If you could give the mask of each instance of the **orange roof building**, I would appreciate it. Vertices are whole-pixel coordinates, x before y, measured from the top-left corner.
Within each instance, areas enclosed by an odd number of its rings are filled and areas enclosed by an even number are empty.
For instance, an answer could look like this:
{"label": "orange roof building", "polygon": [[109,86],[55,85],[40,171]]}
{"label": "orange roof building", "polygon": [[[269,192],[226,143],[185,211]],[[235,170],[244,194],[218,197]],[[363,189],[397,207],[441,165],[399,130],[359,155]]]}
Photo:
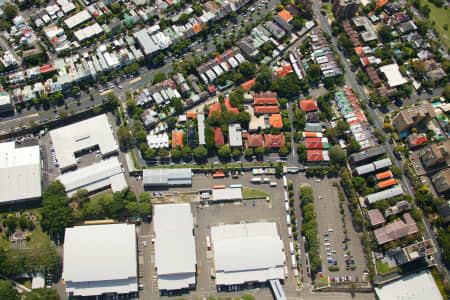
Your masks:
{"label": "orange roof building", "polygon": [[271,134],[265,134],[264,137],[264,141],[265,147],[273,148],[277,148],[284,147],[285,145],[285,138],[283,133],[277,135]]}
{"label": "orange roof building", "polygon": [[179,131],[173,130],[172,133],[172,148],[174,148],[178,146],[183,147],[183,131]]}
{"label": "orange roof building", "polygon": [[224,143],[224,138],[223,134],[221,130],[221,128],[217,127],[214,132],[214,137],[216,146],[222,146],[226,143]]}
{"label": "orange roof building", "polygon": [[270,114],[279,113],[279,107],[277,106],[256,106],[254,110],[255,114]]}
{"label": "orange roof building", "polygon": [[293,17],[288,11],[284,9],[284,10],[281,11],[277,14],[282,18],[287,22],[290,22],[293,18]]}
{"label": "orange roof building", "polygon": [[396,180],[395,178],[392,178],[388,179],[384,181],[380,182],[377,184],[378,188],[382,189],[388,187],[389,187],[396,184]]}
{"label": "orange roof building", "polygon": [[307,161],[324,161],[325,159],[323,153],[325,152],[322,150],[307,150]]}
{"label": "orange roof building", "polygon": [[376,179],[378,180],[382,180],[384,179],[393,177],[393,175],[391,171],[389,170],[387,171],[376,174]]}
{"label": "orange roof building", "polygon": [[241,84],[241,86],[244,90],[249,91],[255,83],[256,81],[255,77],[254,79],[252,79]]}
{"label": "orange roof building", "polygon": [[196,118],[196,113],[192,111],[188,112],[187,111],[187,116],[188,118],[192,118],[192,119]]}
{"label": "orange roof building", "polygon": [[263,137],[262,135],[258,134],[250,134],[252,135],[248,135],[248,147],[260,147],[264,146]]}
{"label": "orange roof building", "polygon": [[224,100],[225,105],[227,109],[227,111],[234,112],[232,113],[238,114],[239,112],[238,108],[232,107],[230,102],[230,98],[228,97],[227,96]]}
{"label": "orange roof building", "polygon": [[282,118],[280,114],[274,114],[270,116],[269,117],[269,123],[271,127],[277,128],[281,128],[283,127],[283,123]]}
{"label": "orange roof building", "polygon": [[254,96],[254,105],[276,105],[278,104],[277,99],[277,93],[275,92],[262,92],[260,93],[255,93]]}
{"label": "orange roof building", "polygon": [[309,100],[304,100],[300,101],[300,106],[302,110],[308,112],[313,111],[317,111],[318,109],[318,107],[314,99],[307,99]]}
{"label": "orange roof building", "polygon": [[209,114],[208,116],[210,117],[212,112],[215,111],[221,112],[221,103],[219,102],[217,102],[213,104],[209,107]]}
{"label": "orange roof building", "polygon": [[389,2],[389,0],[379,0],[376,4],[375,9],[377,9],[383,6]]}

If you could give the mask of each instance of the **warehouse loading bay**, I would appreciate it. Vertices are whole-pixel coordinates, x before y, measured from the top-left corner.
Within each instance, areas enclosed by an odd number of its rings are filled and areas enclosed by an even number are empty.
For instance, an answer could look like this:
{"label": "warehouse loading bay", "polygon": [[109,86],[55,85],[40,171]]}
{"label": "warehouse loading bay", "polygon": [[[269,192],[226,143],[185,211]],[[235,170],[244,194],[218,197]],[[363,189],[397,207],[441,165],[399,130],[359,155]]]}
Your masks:
{"label": "warehouse loading bay", "polygon": [[[214,296],[219,297],[237,297],[245,293],[253,294],[257,299],[274,299],[269,287],[231,292],[217,292],[215,281],[211,274],[214,262],[213,250],[208,250],[207,241],[212,226],[245,222],[276,222],[278,232],[283,241],[289,275],[284,281],[283,289],[287,297],[313,297],[319,299],[323,296],[311,294],[310,278],[306,273],[305,250],[300,237],[300,263],[304,271],[296,279],[289,251],[292,238],[288,236],[283,180],[272,175],[261,175],[257,177],[264,178],[269,178],[270,182],[277,182],[277,186],[272,186],[268,183],[255,184],[251,183],[251,179],[256,177],[251,172],[245,172],[237,178],[227,177],[218,179],[206,174],[193,174],[191,187],[174,187],[159,189],[153,189],[149,191],[154,197],[162,199],[171,199],[170,202],[191,202],[192,211],[194,219],[196,249],[197,253],[197,279],[196,288],[187,294],[182,294],[177,296],[187,299],[196,299]],[[315,207],[317,215],[321,244],[321,256],[323,260],[323,270],[324,276],[351,276],[355,280],[361,280],[365,266],[362,248],[356,233],[351,226],[350,212],[346,211],[347,227],[349,238],[348,245],[357,266],[356,270],[346,270],[343,245],[344,233],[337,192],[330,179],[323,179],[319,182],[314,178],[306,178],[303,173],[287,176],[294,184],[296,212],[300,229],[301,227],[301,213],[299,208],[298,193],[299,187],[306,183],[313,187],[316,199]],[[153,299],[166,298],[166,296],[160,297],[157,286],[157,278],[154,267],[154,249],[144,245],[151,245],[154,234],[151,223],[140,225],[139,248],[143,258],[143,269],[141,280],[144,289],[141,293],[143,299]],[[227,203],[201,204],[199,195],[199,191],[210,190],[216,185],[229,186],[234,184],[242,184],[244,188],[251,188],[266,192],[269,196],[268,200],[264,197],[253,200],[246,200]],[[327,233],[329,241],[337,252],[333,255],[340,269],[339,273],[328,271],[327,251],[323,239]],[[301,276],[305,277],[304,282],[299,285]],[[334,232],[327,232],[332,228]],[[318,199],[319,194],[323,199]]]}

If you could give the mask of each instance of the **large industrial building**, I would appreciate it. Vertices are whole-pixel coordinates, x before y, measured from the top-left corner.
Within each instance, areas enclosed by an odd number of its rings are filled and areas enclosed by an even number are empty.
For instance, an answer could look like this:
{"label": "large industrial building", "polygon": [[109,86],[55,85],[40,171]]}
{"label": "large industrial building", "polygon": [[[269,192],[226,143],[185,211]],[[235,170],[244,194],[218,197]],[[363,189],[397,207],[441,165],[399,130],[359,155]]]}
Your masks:
{"label": "large industrial building", "polygon": [[97,191],[109,188],[114,192],[120,191],[127,187],[127,185],[122,168],[117,157],[112,157],[83,168],[78,169],[74,171],[64,173],[57,178],[65,187],[68,196],[70,197],[80,189],[84,189],[91,193]]}
{"label": "large industrial building", "polygon": [[78,226],[66,229],[65,236],[63,273],[62,277],[66,285],[66,291],[69,295],[76,296],[99,296],[103,294],[128,294],[138,292],[137,277],[137,262],[136,233],[134,224],[110,224],[108,225],[98,225]]}
{"label": "large industrial building", "polygon": [[145,188],[167,187],[174,186],[188,186],[192,185],[192,170],[188,168],[176,168],[172,169],[158,168],[152,169],[143,169],[143,183]]}
{"label": "large industrial building", "polygon": [[212,200],[215,202],[220,202],[237,201],[241,201],[243,198],[242,192],[242,188],[232,187],[234,188],[213,189],[212,192]]}
{"label": "large industrial building", "polygon": [[180,204],[162,204],[154,206],[154,218],[153,223],[155,235],[155,269],[157,270],[158,282],[158,288],[162,294],[165,291],[177,291],[195,288],[196,282],[196,251],[193,230],[194,223],[190,205],[186,203]]}
{"label": "large industrial building", "polygon": [[276,223],[270,222],[263,222],[259,223],[253,223],[235,224],[215,226],[211,228],[211,237],[214,253],[216,285],[220,286],[237,285],[241,285],[249,283],[263,283],[272,279],[284,279],[284,273],[283,269],[285,261],[285,255],[283,251],[283,243],[277,231]]}
{"label": "large industrial building", "polygon": [[395,281],[385,284],[381,287],[376,287],[375,290],[379,300],[396,300],[400,299],[417,300],[421,300],[425,299],[430,300],[442,300],[443,298],[431,274],[428,270],[425,270],[399,279]]}
{"label": "large industrial building", "polygon": [[112,127],[109,123],[106,114],[103,114],[89,119],[56,129],[50,131],[50,136],[52,140],[61,171],[76,167],[77,162],[76,158],[84,153],[98,149],[103,157],[108,156],[117,152],[119,148],[113,136]]}
{"label": "large industrial building", "polygon": [[0,200],[0,204],[7,204],[18,201],[22,201],[38,199],[41,197],[42,190],[41,179],[41,164],[40,149],[38,145],[26,147],[18,147],[14,141],[10,142],[0,143],[0,179],[1,185]]}

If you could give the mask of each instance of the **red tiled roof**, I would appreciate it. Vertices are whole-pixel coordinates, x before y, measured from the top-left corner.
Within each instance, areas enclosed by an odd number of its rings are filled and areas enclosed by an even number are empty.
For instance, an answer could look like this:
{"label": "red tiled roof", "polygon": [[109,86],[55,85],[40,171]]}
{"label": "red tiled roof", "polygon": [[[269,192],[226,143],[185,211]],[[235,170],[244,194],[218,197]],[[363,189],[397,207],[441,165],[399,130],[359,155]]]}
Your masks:
{"label": "red tiled roof", "polygon": [[176,130],[172,131],[172,148],[176,148],[174,147],[179,146],[183,147],[183,132],[181,131],[174,131]]}
{"label": "red tiled roof", "polygon": [[40,67],[40,72],[43,73],[44,73],[56,70],[55,66],[51,64],[48,64]]}
{"label": "red tiled roof", "polygon": [[210,85],[209,87],[208,85],[208,89],[209,93],[214,94],[216,92],[216,88],[212,85]]}
{"label": "red tiled roof", "polygon": [[191,111],[189,112],[187,112],[187,117],[190,118],[195,118],[196,117],[196,113]]}
{"label": "red tiled roof", "polygon": [[210,117],[212,112],[215,111],[221,112],[221,103],[219,102],[217,102],[213,104],[209,107],[209,117]]}
{"label": "red tiled roof", "polygon": [[258,114],[266,114],[279,113],[279,107],[277,106],[256,106],[255,109],[255,113]]}
{"label": "red tiled roof", "polygon": [[285,138],[283,133],[277,135],[271,134],[265,134],[264,137],[264,141],[265,147],[275,148],[284,147],[285,145]]}
{"label": "red tiled roof", "polygon": [[311,137],[317,137],[318,133],[317,135],[317,132],[304,132],[304,135],[306,138]]}
{"label": "red tiled roof", "polygon": [[313,111],[318,110],[318,107],[314,99],[307,99],[309,100],[304,100],[300,101],[300,103],[301,109],[308,112],[309,111]]}
{"label": "red tiled roof", "polygon": [[256,80],[255,78],[253,79],[248,81],[241,84],[241,86],[244,90],[249,91],[254,84],[255,84]]}
{"label": "red tiled roof", "polygon": [[307,160],[310,161],[323,161],[324,159],[323,155],[323,151],[321,150],[307,150]]}
{"label": "red tiled roof", "polygon": [[277,14],[287,22],[291,21],[293,17],[288,11],[284,9],[284,10],[281,11]]}
{"label": "red tiled roof", "polygon": [[224,102],[227,109],[227,111],[234,112],[236,114],[240,113],[239,112],[238,108],[232,107],[230,101],[229,97],[225,98]]}
{"label": "red tiled roof", "polygon": [[428,137],[423,134],[424,135],[418,135],[410,136],[409,139],[409,143],[411,147],[415,147],[419,146],[428,141]]}
{"label": "red tiled roof", "polygon": [[323,143],[321,142],[315,141],[313,142],[306,142],[306,148],[309,149],[323,149]]}
{"label": "red tiled roof", "polygon": [[389,2],[389,0],[379,0],[376,4],[375,9],[377,9],[383,6]]}
{"label": "red tiled roof", "polygon": [[388,178],[393,176],[392,172],[390,170],[376,174],[377,181],[378,180],[380,180]]}
{"label": "red tiled roof", "polygon": [[283,123],[282,118],[280,114],[274,114],[270,116],[269,117],[269,123],[271,127],[277,128],[281,128],[283,127]]}
{"label": "red tiled roof", "polygon": [[224,144],[224,137],[222,133],[221,128],[217,127],[218,128],[215,128],[214,134],[215,144],[218,146],[223,146]]}
{"label": "red tiled roof", "polygon": [[307,142],[322,142],[322,138],[320,137],[306,137],[305,140]]}
{"label": "red tiled roof", "polygon": [[254,105],[268,105],[266,104],[273,105],[277,105],[277,98],[275,97],[255,97],[254,100]]}
{"label": "red tiled roof", "polygon": [[263,140],[263,136],[259,134],[250,134],[252,135],[248,135],[248,147],[259,147],[264,146]]}
{"label": "red tiled roof", "polygon": [[395,184],[396,184],[396,180],[395,178],[392,178],[388,179],[378,183],[377,185],[380,189],[391,186]]}

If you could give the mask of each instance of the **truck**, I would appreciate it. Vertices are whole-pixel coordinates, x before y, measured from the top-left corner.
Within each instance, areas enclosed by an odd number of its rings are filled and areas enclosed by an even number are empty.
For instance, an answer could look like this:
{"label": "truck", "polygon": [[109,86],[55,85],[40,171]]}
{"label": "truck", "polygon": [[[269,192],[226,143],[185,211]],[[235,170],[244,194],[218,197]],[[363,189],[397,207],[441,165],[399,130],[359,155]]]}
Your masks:
{"label": "truck", "polygon": [[286,189],[288,187],[287,180],[286,176],[283,176],[283,184]]}
{"label": "truck", "polygon": [[276,187],[277,186],[277,182],[270,182],[270,186],[272,187]]}
{"label": "truck", "polygon": [[255,184],[259,184],[263,182],[262,181],[261,178],[252,178],[250,182]]}
{"label": "truck", "polygon": [[264,184],[265,183],[269,183],[270,181],[270,179],[266,177],[264,178],[263,179]]}
{"label": "truck", "polygon": [[292,229],[289,225],[288,230],[288,237],[292,237]]}
{"label": "truck", "polygon": [[292,268],[295,269],[296,269],[297,265],[295,255],[291,255]]}
{"label": "truck", "polygon": [[286,217],[287,225],[291,225],[291,218],[289,214],[287,214]]}
{"label": "truck", "polygon": [[290,242],[290,249],[291,255],[295,253],[294,250],[294,243],[292,242]]}
{"label": "truck", "polygon": [[289,207],[289,202],[285,202],[286,213],[287,212],[289,212],[290,206]]}

